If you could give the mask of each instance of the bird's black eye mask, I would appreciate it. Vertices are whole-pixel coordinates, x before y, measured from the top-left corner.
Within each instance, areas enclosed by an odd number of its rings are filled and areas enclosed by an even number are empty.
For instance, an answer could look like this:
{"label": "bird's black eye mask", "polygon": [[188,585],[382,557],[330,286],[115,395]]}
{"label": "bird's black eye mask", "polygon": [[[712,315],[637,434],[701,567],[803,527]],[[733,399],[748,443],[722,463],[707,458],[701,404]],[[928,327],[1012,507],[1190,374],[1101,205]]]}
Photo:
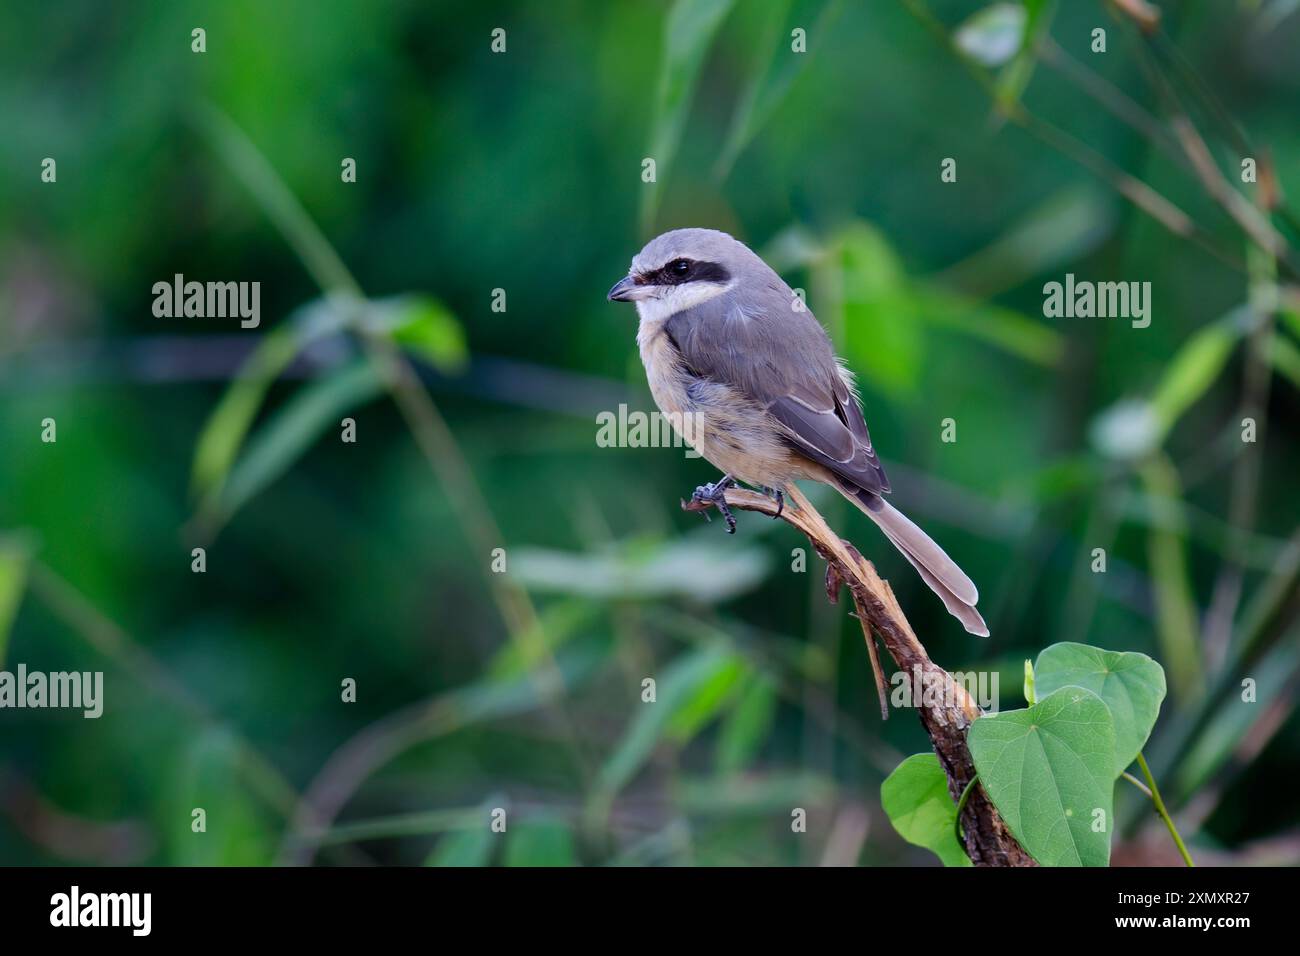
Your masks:
{"label": "bird's black eye mask", "polygon": [[652,271],[639,273],[635,279],[637,285],[670,286],[699,281],[724,284],[730,280],[731,274],[720,263],[679,258],[670,261],[658,269]]}

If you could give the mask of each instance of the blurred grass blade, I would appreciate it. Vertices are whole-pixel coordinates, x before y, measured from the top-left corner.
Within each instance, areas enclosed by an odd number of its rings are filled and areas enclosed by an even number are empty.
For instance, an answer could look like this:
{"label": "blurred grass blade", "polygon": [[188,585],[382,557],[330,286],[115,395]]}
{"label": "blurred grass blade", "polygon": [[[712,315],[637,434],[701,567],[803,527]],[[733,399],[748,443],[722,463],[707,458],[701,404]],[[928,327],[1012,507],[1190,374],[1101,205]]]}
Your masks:
{"label": "blurred grass blade", "polygon": [[775,722],[778,702],[776,688],[764,674],[755,673],[746,678],[734,705],[723,720],[716,748],[716,766],[720,773],[733,773],[744,769],[750,765],[766,741]]}
{"label": "blurred grass blade", "polygon": [[508,825],[506,836],[505,865],[512,867],[572,867],[577,863],[572,834],[567,825],[558,820],[530,821]]}
{"label": "blurred grass blade", "polygon": [[31,557],[31,549],[25,540],[15,535],[0,536],[0,668],[5,664],[11,631],[25,588]]}
{"label": "blurred grass blade", "polygon": [[683,597],[715,604],[753,589],[766,577],[771,566],[770,552],[756,546],[732,547],[729,542],[715,543],[687,539],[650,542],[635,540],[585,553],[519,546],[512,553],[510,571],[529,590],[577,595],[600,600]]}
{"label": "blurred grass blade", "polygon": [[922,293],[917,296],[918,313],[925,321],[966,335],[1029,363],[1048,368],[1055,368],[1064,356],[1065,338],[1054,329],[1021,313],[995,305],[965,301],[959,297],[943,293]]}
{"label": "blurred grass blade", "polygon": [[325,292],[363,298],[362,291],[338,255],[308,214],[298,199],[282,180],[268,161],[238,125],[222,111],[209,104],[201,104],[195,112],[196,125],[220,157],[238,177],[291,246],[320,288]]}
{"label": "blurred grass blade", "polygon": [[494,840],[498,835],[493,833],[487,823],[483,823],[473,828],[449,833],[442,836],[427,859],[425,865],[439,867],[484,867],[490,864],[494,847]]}
{"label": "blurred grass blade", "polygon": [[720,665],[705,679],[700,682],[691,693],[672,714],[665,727],[665,738],[679,744],[685,744],[695,737],[711,720],[719,714],[733,697],[742,680],[748,673],[748,663],[738,656],[732,656]]}
{"label": "blurred grass blade", "polygon": [[996,82],[996,96],[999,107],[1005,112],[1018,104],[1032,77],[1037,61],[1036,40],[1046,33],[1050,25],[1053,5],[1046,0],[1021,0],[1025,16],[1020,46],[1012,60],[1002,70]]}
{"label": "blurred grass blade", "polygon": [[1295,387],[1300,389],[1300,349],[1288,339],[1276,334],[1271,340],[1270,358],[1274,368]]}
{"label": "blurred grass blade", "polygon": [[983,299],[1014,288],[1033,277],[1051,271],[1064,264],[1078,261],[1096,248],[1113,232],[1117,218],[1115,204],[1104,191],[1092,185],[1077,185],[1060,190],[1019,217],[997,239],[933,277],[943,285],[977,299]]}
{"label": "blurred grass blade", "polygon": [[571,643],[554,656],[558,674],[549,676],[549,672],[522,673],[516,677],[480,680],[455,690],[441,699],[437,716],[438,734],[446,734],[466,726],[527,712],[542,706],[550,699],[566,689],[574,689],[584,683],[608,657],[608,643],[603,639],[589,639]]}
{"label": "blurred grass blade", "polygon": [[1262,723],[1272,724],[1272,731],[1285,722],[1297,703],[1296,675],[1300,667],[1300,645],[1293,641],[1278,645],[1249,670],[1248,676],[1254,681],[1255,703],[1243,701],[1241,685],[1230,686],[1209,722],[1196,737],[1187,753],[1179,762],[1175,783],[1177,799],[1185,799],[1198,792],[1218,774],[1240,748],[1255,745],[1259,750],[1266,741],[1251,741],[1252,728]]}
{"label": "blurred grass blade", "polygon": [[[222,728],[200,729],[185,753],[175,776],[165,832],[171,849],[171,859],[175,865],[198,866],[241,866],[266,865],[274,856],[275,837],[268,820],[264,818],[241,781],[241,767],[245,758],[241,743]],[[192,829],[194,808],[204,809],[206,816],[206,832],[196,834]]]}
{"label": "blurred grass blade", "polygon": [[450,808],[353,821],[337,824],[318,834],[312,834],[313,843],[320,846],[434,833],[462,831],[482,825],[486,831],[490,808],[470,807],[466,808]]}
{"label": "blurred grass blade", "polygon": [[462,371],[469,357],[463,329],[453,315],[439,301],[424,295],[407,295],[382,300],[318,299],[298,309],[279,327],[265,335],[255,351],[250,355],[207,420],[198,440],[192,470],[192,492],[199,500],[218,491],[223,486],[271,386],[296,358],[316,342],[341,333],[355,324],[390,338],[396,344],[446,375]]}
{"label": "blurred grass blade", "polygon": [[197,440],[191,475],[191,489],[196,498],[201,498],[223,484],[271,386],[298,354],[300,344],[294,327],[284,324],[265,335],[255,351],[250,355],[208,418]]}
{"label": "blurred grass blade", "polygon": [[742,814],[761,816],[780,814],[788,820],[791,807],[809,808],[830,805],[837,796],[836,782],[832,778],[793,771],[768,774],[748,774],[725,777],[686,777],[679,780],[676,791],[677,803],[683,811],[695,815],[710,815],[728,820]]}
{"label": "blurred grass blade", "polygon": [[200,508],[200,525],[213,531],[227,521],[252,497],[278,479],[330,426],[337,425],[343,414],[371,400],[382,391],[384,384],[371,362],[360,362],[304,386],[250,439],[243,455],[234,465],[224,486],[207,497]]}
{"label": "blurred grass blade", "polygon": [[746,663],[730,650],[720,645],[710,645],[684,652],[672,661],[657,678],[655,702],[638,702],[636,715],[618,747],[600,770],[593,802],[603,811],[605,806],[635,775],[648,760],[657,746],[666,738],[682,743],[701,727],[722,706],[726,692],[746,672]]}
{"label": "blurred grass blade", "polygon": [[1217,379],[1227,362],[1240,335],[1241,324],[1235,320],[1240,310],[1236,310],[1228,316],[1199,330],[1178,351],[1169,364],[1151,399],[1151,405],[1163,434],[1171,430],[1182,414],[1205,394]]}
{"label": "blurred grass blade", "polygon": [[715,164],[713,175],[717,182],[725,180],[739,155],[763,126],[767,123],[790,89],[795,79],[811,58],[811,52],[796,53],[791,50],[791,38],[786,28],[791,22],[814,23],[808,33],[809,37],[824,37],[827,27],[841,6],[839,0],[824,0],[816,17],[802,16],[794,22],[789,15],[791,0],[780,0],[767,4],[768,28],[745,89],[733,114],[726,140]]}
{"label": "blurred grass blade", "polygon": [[732,7],[734,0],[676,0],[665,21],[664,45],[649,152],[656,165],[656,183],[643,184],[640,220],[642,232],[647,234],[652,229],[659,202],[681,139],[693,93],[704,58],[722,22]]}
{"label": "blurred grass blade", "polygon": [[1142,464],[1138,473],[1152,501],[1161,503],[1168,512],[1163,520],[1153,522],[1148,528],[1148,557],[1155,590],[1159,645],[1179,704],[1185,706],[1203,692],[1204,679],[1199,637],[1198,614],[1193,595],[1186,555],[1185,519],[1182,513],[1180,482],[1174,466],[1162,455],[1155,455]]}
{"label": "blurred grass blade", "polygon": [[535,634],[526,635],[522,640],[508,642],[500,648],[487,667],[486,674],[495,679],[515,678],[526,674],[544,662],[584,628],[592,625],[602,608],[597,603],[582,599],[557,599],[540,609]]}

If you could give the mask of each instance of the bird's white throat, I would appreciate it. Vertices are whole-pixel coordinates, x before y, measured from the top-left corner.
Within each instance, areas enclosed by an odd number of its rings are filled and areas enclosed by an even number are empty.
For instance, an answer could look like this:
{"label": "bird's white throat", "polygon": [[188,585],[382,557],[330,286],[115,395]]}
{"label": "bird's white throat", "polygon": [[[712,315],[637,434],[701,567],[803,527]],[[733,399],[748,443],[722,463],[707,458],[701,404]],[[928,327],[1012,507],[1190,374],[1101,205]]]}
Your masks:
{"label": "bird's white throat", "polygon": [[694,282],[677,286],[665,287],[666,291],[661,295],[635,301],[641,325],[657,326],[677,313],[709,301],[732,288],[732,283]]}

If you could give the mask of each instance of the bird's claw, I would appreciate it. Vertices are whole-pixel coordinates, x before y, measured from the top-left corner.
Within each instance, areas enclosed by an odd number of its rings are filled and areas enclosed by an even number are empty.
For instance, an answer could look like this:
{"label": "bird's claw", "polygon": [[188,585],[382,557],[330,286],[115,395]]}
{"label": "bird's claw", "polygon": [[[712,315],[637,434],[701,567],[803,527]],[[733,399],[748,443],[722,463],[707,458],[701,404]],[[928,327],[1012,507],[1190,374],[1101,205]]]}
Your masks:
{"label": "bird's claw", "polygon": [[777,510],[772,516],[774,520],[780,518],[783,512],[785,500],[783,492],[780,489],[765,487],[763,489],[765,493],[774,498],[777,504]]}
{"label": "bird's claw", "polygon": [[710,505],[716,508],[726,521],[728,528],[728,533],[734,534],[736,530],[736,521],[725,499],[725,491],[734,484],[734,480],[728,476],[718,482],[705,484],[696,488],[691,499],[691,504],[699,506],[689,510],[700,510],[707,520],[711,520],[706,509]]}

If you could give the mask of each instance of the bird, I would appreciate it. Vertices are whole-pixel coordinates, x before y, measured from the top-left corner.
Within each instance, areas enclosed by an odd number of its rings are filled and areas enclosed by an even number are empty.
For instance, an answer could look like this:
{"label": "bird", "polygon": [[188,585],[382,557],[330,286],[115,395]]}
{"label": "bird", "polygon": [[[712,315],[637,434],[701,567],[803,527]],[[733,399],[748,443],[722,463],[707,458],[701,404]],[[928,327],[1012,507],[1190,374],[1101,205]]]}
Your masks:
{"label": "bird", "polygon": [[725,491],[740,481],[775,497],[778,516],[784,506],[784,490],[797,480],[810,479],[831,486],[872,520],[970,634],[988,636],[989,630],[976,607],[979,595],[975,584],[929,535],[883,498],[892,489],[869,435],[852,372],[836,355],[828,333],[798,295],[748,246],[721,230],[686,227],[666,232],[649,241],[632,259],[630,269],[608,292],[609,301],[634,302],[639,319],[636,341],[654,401],[685,442],[723,473],[722,479],[697,488],[696,496],[718,507],[733,534],[736,524],[725,502]]}

